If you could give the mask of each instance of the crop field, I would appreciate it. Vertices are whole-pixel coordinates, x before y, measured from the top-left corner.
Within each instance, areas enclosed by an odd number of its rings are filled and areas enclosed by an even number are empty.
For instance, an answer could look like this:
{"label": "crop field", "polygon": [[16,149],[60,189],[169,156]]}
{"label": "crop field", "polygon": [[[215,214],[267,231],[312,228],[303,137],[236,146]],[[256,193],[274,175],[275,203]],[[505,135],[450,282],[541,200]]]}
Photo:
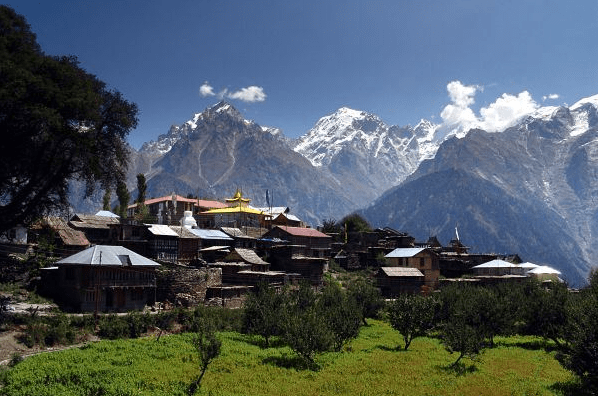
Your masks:
{"label": "crop field", "polygon": [[[362,328],[359,336],[338,353],[330,352],[317,356],[317,370],[308,369],[289,347],[278,346],[275,339],[271,348],[263,348],[259,338],[232,332],[218,333],[222,343],[222,353],[209,367],[196,394],[207,395],[483,395],[539,395],[562,394],[576,381],[574,375],[560,366],[544,340],[533,337],[496,337],[496,347],[487,350],[475,361],[464,358],[458,368],[450,367],[457,357],[445,351],[437,338],[416,338],[407,352],[402,349],[402,337],[386,323],[370,319],[370,325]],[[186,395],[189,384],[197,378],[199,371],[197,354],[190,342],[192,334],[162,336],[159,341],[152,337],[129,340],[102,341],[79,348],[29,357],[3,373],[5,385],[0,391],[4,395]]]}

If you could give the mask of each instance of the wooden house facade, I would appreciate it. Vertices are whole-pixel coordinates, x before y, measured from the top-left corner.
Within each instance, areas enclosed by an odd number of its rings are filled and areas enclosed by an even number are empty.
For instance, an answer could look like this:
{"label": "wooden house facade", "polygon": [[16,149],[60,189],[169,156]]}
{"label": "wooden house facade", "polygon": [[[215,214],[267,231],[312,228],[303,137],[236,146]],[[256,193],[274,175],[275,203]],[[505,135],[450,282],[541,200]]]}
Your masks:
{"label": "wooden house facade", "polygon": [[385,256],[391,267],[416,268],[424,275],[424,284],[429,288],[434,289],[438,287],[438,280],[440,275],[438,255],[428,248],[397,248]]}
{"label": "wooden house facade", "polygon": [[62,303],[78,311],[88,312],[93,311],[112,311],[123,312],[142,309],[147,305],[151,305],[155,302],[156,284],[155,271],[159,264],[121,246],[97,245],[58,261],[55,267],[42,270],[42,283],[46,292]]}

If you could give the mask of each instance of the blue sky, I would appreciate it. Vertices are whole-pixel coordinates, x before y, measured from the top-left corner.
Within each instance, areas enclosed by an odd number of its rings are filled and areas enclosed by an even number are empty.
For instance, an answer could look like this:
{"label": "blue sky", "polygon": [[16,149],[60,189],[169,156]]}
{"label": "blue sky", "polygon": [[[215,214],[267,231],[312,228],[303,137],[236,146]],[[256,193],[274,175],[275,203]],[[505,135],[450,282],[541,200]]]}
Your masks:
{"label": "blue sky", "polygon": [[91,1],[87,0],[51,1],[10,0],[5,2],[26,18],[44,51],[52,55],[77,55],[83,67],[139,105],[141,123],[128,139],[135,148],[165,132],[173,124],[181,124],[224,96],[248,118],[262,125],[280,127],[290,138],[302,135],[320,118],[343,106],[375,113],[389,125],[415,125],[422,117],[438,123],[463,116],[482,117],[482,108],[493,109],[497,99],[504,105],[520,109],[548,105],[571,104],[584,97],[598,94],[598,1],[469,1],[277,1],[151,1]]}

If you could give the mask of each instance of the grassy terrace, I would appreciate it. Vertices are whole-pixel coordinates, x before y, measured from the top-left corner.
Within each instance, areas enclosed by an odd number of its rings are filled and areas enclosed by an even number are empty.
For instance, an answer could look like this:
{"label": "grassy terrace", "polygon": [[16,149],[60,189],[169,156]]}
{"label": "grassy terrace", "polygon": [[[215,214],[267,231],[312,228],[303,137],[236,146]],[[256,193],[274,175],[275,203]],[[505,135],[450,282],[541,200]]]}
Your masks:
{"label": "grassy terrace", "polygon": [[[223,342],[221,355],[210,365],[197,394],[226,395],[333,395],[341,394],[376,395],[525,395],[561,394],[575,383],[575,377],[559,365],[545,340],[533,337],[496,337],[497,347],[488,350],[475,362],[467,359],[456,369],[450,367],[456,356],[447,353],[436,338],[419,338],[414,340],[408,351],[396,348],[402,346],[401,336],[385,322],[370,320],[371,324],[361,329],[360,335],[341,353],[325,353],[317,357],[319,371],[308,370],[288,347],[260,348],[261,340],[234,332],[218,333]],[[29,357],[5,373],[6,383],[0,394],[17,395],[186,395],[188,386],[198,375],[198,358],[190,342],[190,333],[160,338],[159,343],[152,337],[131,340],[101,341],[81,348]]]}

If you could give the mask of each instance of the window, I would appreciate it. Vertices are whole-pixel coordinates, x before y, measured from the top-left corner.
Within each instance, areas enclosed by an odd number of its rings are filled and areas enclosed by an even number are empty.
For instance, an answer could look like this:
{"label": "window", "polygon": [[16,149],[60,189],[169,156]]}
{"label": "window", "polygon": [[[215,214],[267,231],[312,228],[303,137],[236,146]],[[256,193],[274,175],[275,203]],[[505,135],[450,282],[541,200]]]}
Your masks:
{"label": "window", "polygon": [[420,260],[420,267],[422,267],[422,269],[425,265],[425,258],[421,257]]}

